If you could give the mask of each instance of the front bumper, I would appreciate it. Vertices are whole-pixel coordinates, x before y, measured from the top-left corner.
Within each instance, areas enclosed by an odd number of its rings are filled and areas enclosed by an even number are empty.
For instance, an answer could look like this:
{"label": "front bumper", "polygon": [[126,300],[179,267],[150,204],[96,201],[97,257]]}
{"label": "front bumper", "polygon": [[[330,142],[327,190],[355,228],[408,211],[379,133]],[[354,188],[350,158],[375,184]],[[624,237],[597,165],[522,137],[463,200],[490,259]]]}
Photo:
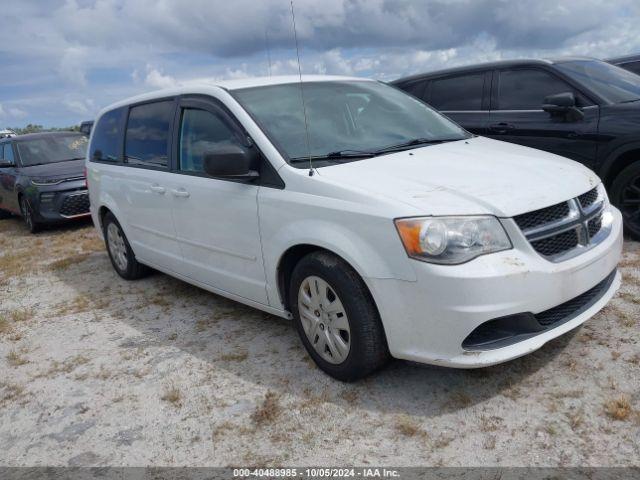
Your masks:
{"label": "front bumper", "polygon": [[610,206],[612,215],[611,232],[598,246],[568,260],[554,264],[540,256],[522,236],[512,219],[504,221],[515,247],[511,250],[483,256],[465,264],[453,266],[437,265],[413,261],[417,282],[411,282],[389,279],[366,279],[378,306],[387,337],[391,354],[397,358],[452,367],[469,368],[487,366],[514,359],[538,349],[547,342],[582,324],[604,307],[620,286],[620,276],[618,272],[593,302],[575,316],[553,328],[501,348],[479,349],[466,349],[461,345],[471,332],[485,322],[498,318],[528,312],[536,314],[549,310],[585,293],[607,278],[615,270],[621,256],[623,239],[621,214],[616,208]]}
{"label": "front bumper", "polygon": [[58,185],[31,187],[27,193],[30,204],[34,210],[36,221],[40,223],[56,223],[90,216],[88,191],[83,180],[67,182]]}

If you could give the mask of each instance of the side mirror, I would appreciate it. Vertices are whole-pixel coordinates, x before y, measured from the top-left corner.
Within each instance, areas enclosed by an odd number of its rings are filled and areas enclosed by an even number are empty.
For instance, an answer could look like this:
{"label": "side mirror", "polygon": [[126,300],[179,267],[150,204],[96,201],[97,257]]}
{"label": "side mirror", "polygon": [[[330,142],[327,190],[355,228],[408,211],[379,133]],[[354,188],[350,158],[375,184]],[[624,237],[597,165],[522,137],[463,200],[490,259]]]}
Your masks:
{"label": "side mirror", "polygon": [[251,180],[258,177],[259,173],[253,169],[257,163],[259,159],[258,153],[255,147],[249,148],[235,144],[229,144],[220,147],[214,152],[208,152],[204,154],[203,163],[203,169],[205,173],[212,177],[218,178]]}
{"label": "side mirror", "polygon": [[3,159],[0,159],[0,168],[6,168],[13,167],[13,163],[10,162]]}
{"label": "side mirror", "polygon": [[576,121],[584,119],[584,113],[576,105],[576,100],[574,94],[571,92],[566,92],[548,96],[544,99],[544,103],[541,108],[552,116],[562,116],[569,121]]}

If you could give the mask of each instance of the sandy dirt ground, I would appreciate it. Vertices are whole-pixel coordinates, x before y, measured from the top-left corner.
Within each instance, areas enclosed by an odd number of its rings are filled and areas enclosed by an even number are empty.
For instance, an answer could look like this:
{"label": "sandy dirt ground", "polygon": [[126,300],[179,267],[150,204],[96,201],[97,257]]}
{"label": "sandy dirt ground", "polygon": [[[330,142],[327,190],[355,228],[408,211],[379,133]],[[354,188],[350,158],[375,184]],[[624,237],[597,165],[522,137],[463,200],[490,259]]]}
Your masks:
{"label": "sandy dirt ground", "polygon": [[381,372],[357,384],[343,384],[329,378],[313,366],[290,323],[217,296],[158,273],[138,282],[126,282],[114,274],[103,246],[91,226],[85,224],[46,231],[32,237],[17,219],[0,220],[0,465],[182,466],[281,465],[496,466],[640,466],[640,244],[627,240],[622,268],[624,284],[613,302],[580,329],[550,343],[533,354],[501,366],[471,371],[443,369],[397,361]]}

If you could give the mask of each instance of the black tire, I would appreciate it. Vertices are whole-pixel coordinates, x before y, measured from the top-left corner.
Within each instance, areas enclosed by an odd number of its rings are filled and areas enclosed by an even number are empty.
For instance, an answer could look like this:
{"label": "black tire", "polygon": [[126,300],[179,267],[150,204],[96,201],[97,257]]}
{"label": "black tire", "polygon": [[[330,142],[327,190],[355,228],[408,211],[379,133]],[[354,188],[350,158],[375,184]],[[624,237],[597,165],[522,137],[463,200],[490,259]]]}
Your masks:
{"label": "black tire", "polygon": [[[136,280],[144,277],[148,275],[150,271],[148,267],[142,264],[137,261],[126,236],[115,216],[111,212],[107,212],[103,220],[103,231],[106,248],[114,270],[123,278],[127,280]],[[122,261],[116,261],[110,245],[109,232],[110,225],[113,225],[121,237],[124,244],[124,248],[126,253],[126,265],[122,266]]]}
{"label": "black tire", "polygon": [[[319,367],[329,375],[341,381],[350,382],[360,379],[383,367],[388,361],[390,357],[384,331],[378,311],[368,289],[361,278],[353,268],[340,258],[328,252],[318,251],[303,257],[293,270],[289,292],[289,302],[299,335],[308,353]],[[303,282],[310,277],[318,277],[328,283],[342,303],[348,317],[350,349],[345,359],[339,364],[331,363],[322,358],[314,348],[304,330],[298,305],[298,293]]]}
{"label": "black tire", "polygon": [[7,219],[12,217],[12,216],[11,212],[0,209],[0,220],[3,219]]}
{"label": "black tire", "polygon": [[19,198],[19,204],[22,217],[25,224],[30,233],[35,234],[41,230],[41,226],[35,219],[34,211],[24,195]]}
{"label": "black tire", "polygon": [[624,225],[625,230],[634,240],[640,240],[640,160],[622,170],[615,178],[611,186],[610,191],[611,202],[620,209],[623,215]]}

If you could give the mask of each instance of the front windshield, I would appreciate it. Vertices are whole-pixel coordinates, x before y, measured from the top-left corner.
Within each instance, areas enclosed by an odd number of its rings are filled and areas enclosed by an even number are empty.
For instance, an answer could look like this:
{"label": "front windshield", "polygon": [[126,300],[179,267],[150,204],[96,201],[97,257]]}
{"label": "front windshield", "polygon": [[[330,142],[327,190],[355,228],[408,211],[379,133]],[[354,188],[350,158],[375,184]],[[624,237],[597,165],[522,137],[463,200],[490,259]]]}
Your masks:
{"label": "front windshield", "polygon": [[19,154],[20,160],[23,166],[29,166],[53,163],[83,158],[85,157],[87,146],[87,138],[85,135],[73,134],[67,135],[58,135],[44,136],[28,140],[17,141],[16,143]]}
{"label": "front windshield", "polygon": [[232,91],[233,95],[253,117],[274,143],[290,161],[312,157],[324,157],[334,152],[351,152],[355,157],[359,153],[374,152],[383,148],[419,140],[423,143],[430,141],[460,140],[470,136],[466,131],[416,99],[388,85],[370,81],[304,82],[303,87],[309,134],[309,149],[306,136],[300,84],[284,84],[249,88]]}
{"label": "front windshield", "polygon": [[572,61],[556,64],[557,68],[578,82],[584,85],[600,96],[604,99],[612,103],[622,103],[640,100],[640,76],[618,67],[601,61],[585,60],[579,61]]}

